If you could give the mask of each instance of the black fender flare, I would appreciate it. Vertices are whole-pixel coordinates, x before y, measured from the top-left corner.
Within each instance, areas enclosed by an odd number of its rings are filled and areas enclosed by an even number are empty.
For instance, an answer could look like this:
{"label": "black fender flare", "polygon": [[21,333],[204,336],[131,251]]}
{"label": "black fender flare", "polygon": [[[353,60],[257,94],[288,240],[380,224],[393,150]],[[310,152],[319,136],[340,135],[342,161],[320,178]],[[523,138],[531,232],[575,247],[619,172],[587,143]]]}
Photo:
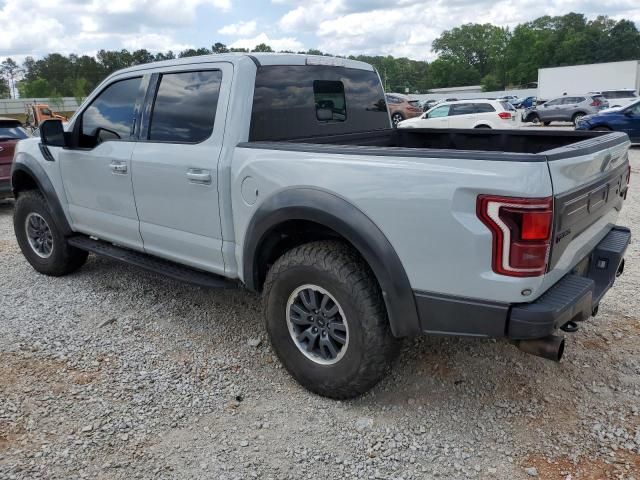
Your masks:
{"label": "black fender flare", "polygon": [[416,335],[421,332],[419,320],[413,292],[407,275],[399,257],[390,242],[374,222],[364,213],[346,200],[332,193],[323,190],[311,188],[295,188],[281,191],[273,195],[262,203],[253,216],[249,224],[244,238],[243,259],[244,284],[252,290],[259,290],[258,253],[263,241],[274,228],[284,222],[292,220],[307,220],[326,226],[339,234],[354,246],[369,265],[377,279],[382,291],[392,332],[397,337]]}
{"label": "black fender flare", "polygon": [[21,175],[26,175],[33,180],[44,197],[47,202],[56,225],[62,231],[65,236],[71,236],[73,232],[66,217],[52,183],[43,167],[38,163],[36,159],[26,155],[21,155],[19,161],[14,162],[11,174],[11,186],[13,194],[16,198],[21,190],[23,190],[20,179]]}

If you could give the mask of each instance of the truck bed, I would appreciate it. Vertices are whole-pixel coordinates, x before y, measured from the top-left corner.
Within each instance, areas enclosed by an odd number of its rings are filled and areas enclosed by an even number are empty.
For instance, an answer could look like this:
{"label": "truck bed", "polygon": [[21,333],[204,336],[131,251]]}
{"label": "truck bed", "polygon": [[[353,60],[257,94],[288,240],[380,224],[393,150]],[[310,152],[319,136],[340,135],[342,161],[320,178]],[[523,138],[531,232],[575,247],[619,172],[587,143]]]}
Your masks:
{"label": "truck bed", "polygon": [[[264,148],[294,151],[393,156],[428,157],[434,158],[447,157],[513,161],[544,161],[592,153],[596,151],[622,144],[628,141],[626,134],[618,132],[567,131],[542,129],[538,130],[436,129],[385,129],[357,133],[320,136],[272,141],[245,142],[238,146],[248,148]],[[452,150],[457,152],[452,156]]]}

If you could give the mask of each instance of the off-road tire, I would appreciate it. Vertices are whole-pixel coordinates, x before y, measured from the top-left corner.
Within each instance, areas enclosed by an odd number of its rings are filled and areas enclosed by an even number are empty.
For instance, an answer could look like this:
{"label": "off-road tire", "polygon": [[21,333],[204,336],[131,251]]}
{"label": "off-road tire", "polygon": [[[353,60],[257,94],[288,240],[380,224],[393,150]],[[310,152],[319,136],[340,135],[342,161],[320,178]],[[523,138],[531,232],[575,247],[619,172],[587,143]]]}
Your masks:
{"label": "off-road tire", "polygon": [[[299,246],[287,252],[276,261],[268,272],[263,292],[263,303],[267,332],[274,350],[289,373],[303,386],[314,393],[336,399],[345,399],[355,397],[369,390],[383,378],[399,352],[401,341],[392,336],[380,288],[370,268],[357,253],[346,244],[336,241],[318,241]],[[290,334],[286,318],[288,299],[295,289],[308,284],[314,284],[328,291],[337,301],[344,311],[349,329],[349,340],[343,357],[336,363],[329,365],[321,365],[311,360],[301,352]]]}
{"label": "off-road tire", "polygon": [[[36,190],[29,190],[19,194],[15,202],[14,213],[14,230],[18,244],[24,256],[36,271],[49,276],[62,276],[74,272],[84,265],[88,256],[87,252],[68,245],[66,238],[55,222],[46,201],[40,192]],[[25,225],[28,217],[32,212],[44,218],[51,232],[53,247],[49,258],[42,258],[35,252],[28,240]]]}

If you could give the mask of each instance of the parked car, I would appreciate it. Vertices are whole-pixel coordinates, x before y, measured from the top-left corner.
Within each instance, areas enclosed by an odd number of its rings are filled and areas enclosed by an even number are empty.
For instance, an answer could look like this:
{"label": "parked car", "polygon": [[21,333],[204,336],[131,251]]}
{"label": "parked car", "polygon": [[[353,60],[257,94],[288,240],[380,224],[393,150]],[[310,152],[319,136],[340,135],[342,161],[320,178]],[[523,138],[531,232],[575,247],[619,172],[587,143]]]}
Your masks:
{"label": "parked car", "polygon": [[549,125],[552,121],[559,121],[572,122],[575,126],[583,116],[596,113],[601,110],[610,107],[607,101],[603,96],[596,94],[587,94],[583,95],[565,95],[550,100],[535,107],[535,109],[529,112],[524,120],[535,123],[541,122],[545,125]]}
{"label": "parked car", "polygon": [[618,131],[626,133],[633,143],[640,143],[640,99],[630,105],[623,107],[613,108],[602,111],[596,114],[582,117],[576,126],[576,130],[589,130]]}
{"label": "parked car", "polygon": [[421,116],[400,122],[397,128],[489,128],[496,129],[515,128],[517,121],[516,109],[509,103],[504,101],[477,99],[479,100],[464,100],[453,102],[445,102],[436,106]]}
{"label": "parked car", "polygon": [[611,107],[620,107],[625,106],[638,100],[638,96],[637,92],[633,89],[620,89],[616,90],[605,90],[597,92],[591,92],[591,93],[600,95],[607,99]]}
{"label": "parked car", "polygon": [[511,102],[510,103],[517,109],[524,109],[532,107],[536,105],[537,98],[534,96],[529,96],[527,97],[519,98]]}
{"label": "parked car", "polygon": [[439,100],[435,99],[426,99],[428,100],[423,100],[419,102],[419,106],[423,109],[423,112],[425,112],[432,108],[437,104],[439,103]]}
{"label": "parked car", "polygon": [[[342,58],[256,53],[249,55],[208,55],[135,66],[113,73],[98,86],[64,128],[58,119],[42,123],[39,137],[18,142],[11,181],[16,200],[13,222],[18,245],[35,271],[56,277],[81,269],[90,252],[213,289],[244,287],[262,293],[266,329],[275,353],[294,378],[315,393],[341,399],[364,393],[380,380],[399,352],[401,338],[423,334],[507,337],[524,351],[559,361],[565,346],[558,329],[575,330],[575,322],[588,319],[621,270],[630,230],[614,226],[627,192],[629,167],[627,136],[620,133],[516,131],[392,129],[379,76],[370,64]],[[342,104],[347,106],[346,115],[333,116]],[[111,267],[95,263],[91,269]],[[151,290],[155,281],[144,278]]]}
{"label": "parked car", "polygon": [[418,116],[423,113],[423,110],[419,104],[419,100],[413,100],[406,96],[401,94],[386,94],[387,105],[393,126],[396,126],[400,121]]}
{"label": "parked car", "polygon": [[10,179],[11,166],[13,159],[15,146],[19,140],[28,138],[28,134],[22,127],[20,121],[10,118],[0,117],[0,198],[11,196]]}
{"label": "parked car", "polygon": [[513,95],[504,95],[506,96],[498,97],[497,99],[498,101],[502,101],[512,103],[516,100],[517,100],[518,97]]}

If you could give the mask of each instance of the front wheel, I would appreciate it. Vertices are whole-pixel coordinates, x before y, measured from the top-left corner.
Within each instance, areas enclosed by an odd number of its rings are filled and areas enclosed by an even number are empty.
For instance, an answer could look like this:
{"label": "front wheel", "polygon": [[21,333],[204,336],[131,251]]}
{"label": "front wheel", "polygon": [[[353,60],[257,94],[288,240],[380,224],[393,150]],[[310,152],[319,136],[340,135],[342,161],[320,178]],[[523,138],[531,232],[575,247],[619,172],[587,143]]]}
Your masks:
{"label": "front wheel", "polygon": [[386,371],[399,352],[400,341],[392,336],[381,292],[373,274],[358,254],[344,244],[335,241],[312,242],[293,249],[278,259],[268,273],[263,294],[266,327],[273,348],[289,373],[304,387],[318,394],[335,399],[344,399],[357,396],[369,390],[385,375]]}
{"label": "front wheel", "polygon": [[14,216],[14,229],[17,241],[24,256],[36,271],[50,276],[62,276],[79,269],[86,261],[88,253],[68,245],[66,238],[57,226],[49,210],[48,204],[40,192],[32,190],[20,193],[15,203]]}

